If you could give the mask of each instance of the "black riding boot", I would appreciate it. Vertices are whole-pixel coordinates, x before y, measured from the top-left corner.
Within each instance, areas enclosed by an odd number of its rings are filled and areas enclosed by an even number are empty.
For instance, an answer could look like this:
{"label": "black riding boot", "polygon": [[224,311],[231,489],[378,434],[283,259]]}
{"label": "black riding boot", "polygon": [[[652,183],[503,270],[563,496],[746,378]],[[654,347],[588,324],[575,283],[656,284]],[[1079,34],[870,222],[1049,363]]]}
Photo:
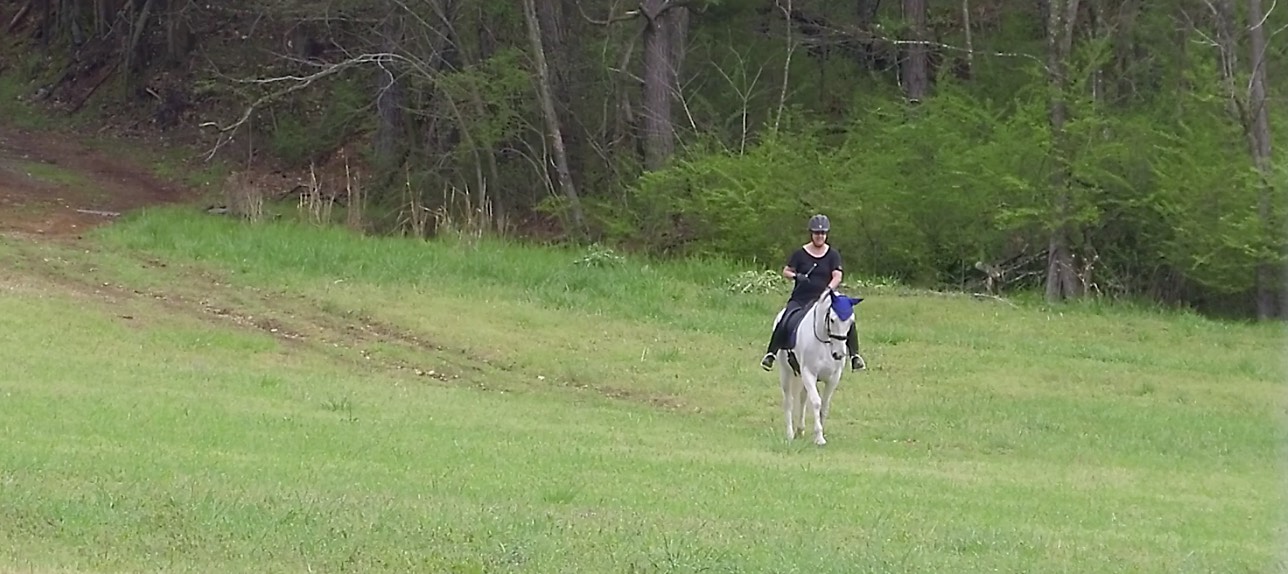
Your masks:
{"label": "black riding boot", "polygon": [[850,358],[852,370],[857,371],[866,369],[866,363],[858,352],[858,343],[857,330],[855,325],[851,323],[847,336],[846,345]]}
{"label": "black riding boot", "polygon": [[767,371],[771,370],[776,358],[776,352],[787,345],[788,339],[785,326],[786,320],[790,314],[803,304],[789,300],[785,306],[780,319],[774,326],[766,352],[761,361],[761,368]]}
{"label": "black riding boot", "polygon": [[775,349],[773,348],[772,337],[771,338],[771,343],[762,359],[760,364],[762,369],[767,371],[771,370],[775,361]]}
{"label": "black riding boot", "polygon": [[767,371],[771,370],[775,361],[775,355],[779,340],[779,331],[781,327],[781,322],[774,326],[771,332],[770,340],[767,346],[765,355],[763,356],[760,364],[762,369]]}

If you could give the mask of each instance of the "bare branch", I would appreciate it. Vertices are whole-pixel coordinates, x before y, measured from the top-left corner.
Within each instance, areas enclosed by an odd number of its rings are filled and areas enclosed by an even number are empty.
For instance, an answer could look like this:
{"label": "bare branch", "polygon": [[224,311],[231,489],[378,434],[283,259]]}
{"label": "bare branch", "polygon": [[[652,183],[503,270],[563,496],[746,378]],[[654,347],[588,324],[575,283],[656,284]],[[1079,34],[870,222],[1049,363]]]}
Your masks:
{"label": "bare branch", "polygon": [[671,89],[672,94],[680,104],[689,122],[691,129],[697,131],[697,126],[683,93],[685,86],[694,81],[698,78],[694,76],[689,82],[679,83]]}
{"label": "bare branch", "polygon": [[622,75],[627,77],[640,85],[644,85],[645,80],[641,77],[627,69],[615,67],[607,67],[608,70]]}
{"label": "bare branch", "polygon": [[962,26],[964,30],[964,40],[966,44],[965,48],[967,53],[967,65],[968,75],[974,74],[974,47],[972,29],[971,25],[969,0],[962,0]]}
{"label": "bare branch", "polygon": [[1220,48],[1220,44],[1200,29],[1194,28],[1194,32],[1200,36],[1201,40],[1190,40],[1196,44],[1212,47]]}
{"label": "bare branch", "polygon": [[216,152],[231,139],[231,134],[245,124],[259,107],[279,98],[308,87],[317,81],[336,74],[354,66],[371,63],[382,64],[393,61],[401,61],[415,66],[415,62],[397,54],[387,53],[374,53],[361,55],[338,63],[330,65],[315,73],[307,76],[289,75],[267,78],[233,80],[239,83],[261,85],[267,85],[293,81],[291,85],[261,96],[249,105],[237,120],[226,126],[221,126],[215,122],[203,122],[199,127],[215,127],[220,137],[208,155],[207,159],[213,158]]}
{"label": "bare branch", "polygon": [[[888,37],[880,32],[881,28],[878,24],[870,30],[852,26],[837,26],[821,21],[811,23],[822,31],[828,32],[834,39],[825,39],[809,41],[802,41],[797,45],[814,45],[819,46],[842,43],[853,40],[872,42],[878,41],[897,46],[912,45],[923,45],[966,54],[972,56],[979,55],[996,57],[1029,59],[1041,66],[1044,71],[1050,72],[1047,65],[1041,57],[1021,52],[991,51],[982,51],[929,40],[901,40]],[[790,13],[782,10],[781,0],[775,0],[776,5],[784,12],[784,18],[790,22],[793,18]]]}
{"label": "bare branch", "polygon": [[[451,43],[450,38],[437,27],[430,24],[414,10],[408,6],[403,0],[391,0],[406,12],[416,19],[423,29],[431,32],[445,42]],[[442,12],[441,8],[437,2],[430,2],[435,13],[446,25],[450,26],[451,23],[447,15]]]}
{"label": "bare branch", "polygon": [[1259,28],[1263,26],[1275,9],[1277,5],[1277,0],[1272,0],[1272,4],[1262,17],[1260,21],[1256,24],[1250,27],[1249,30]]}
{"label": "bare branch", "polygon": [[612,15],[612,8],[610,8],[610,13],[609,17],[603,20],[597,20],[588,15],[583,8],[580,0],[576,0],[578,10],[583,18],[588,22],[602,26],[608,26],[620,22],[632,20],[643,15],[647,19],[652,19],[662,15],[672,9],[692,6],[698,4],[698,0],[669,0],[658,10],[656,14],[650,14],[638,8],[633,10],[629,10],[617,15]]}
{"label": "bare branch", "polygon": [[793,27],[791,22],[792,0],[787,0],[785,7],[779,0],[774,1],[783,13],[786,24],[786,41],[787,45],[777,111],[774,122],[773,129],[777,133],[784,112],[789,83],[789,79],[792,56],[797,46],[793,39],[792,32]]}
{"label": "bare branch", "polygon": [[[1265,56],[1269,48],[1269,42],[1263,42],[1260,51],[1254,54],[1253,69],[1250,75],[1247,86],[1248,102],[1251,107],[1257,98],[1253,97],[1254,86],[1259,77],[1264,83],[1266,60]],[[1277,0],[1272,0],[1272,4],[1257,24],[1248,29],[1254,34],[1258,33],[1258,29],[1263,26],[1277,5]],[[1255,114],[1259,113],[1266,104],[1267,99],[1262,95],[1260,104],[1254,109],[1250,109],[1248,113]],[[1259,32],[1264,35],[1264,30]],[[1273,33],[1265,38],[1273,36]]]}
{"label": "bare branch", "polygon": [[659,17],[672,9],[679,8],[686,8],[697,3],[696,0],[669,0],[659,8],[655,14],[643,13],[644,16],[651,19]]}
{"label": "bare branch", "polygon": [[596,20],[588,15],[583,8],[580,0],[577,0],[576,4],[579,12],[584,19],[590,23],[602,26],[608,26],[620,22],[632,20],[642,14],[639,9],[627,11],[621,14],[615,16],[611,14],[610,8],[610,16],[604,20]]}
{"label": "bare branch", "polygon": [[739,147],[739,155],[745,154],[746,146],[750,130],[749,121],[749,113],[750,101],[756,91],[756,86],[764,71],[764,65],[760,65],[751,81],[747,81],[747,62],[738,51],[731,48],[730,50],[737,59],[742,81],[747,84],[744,88],[718,65],[713,64],[718,73],[722,76],[738,96],[742,104],[742,109],[738,112],[741,122],[741,129]]}

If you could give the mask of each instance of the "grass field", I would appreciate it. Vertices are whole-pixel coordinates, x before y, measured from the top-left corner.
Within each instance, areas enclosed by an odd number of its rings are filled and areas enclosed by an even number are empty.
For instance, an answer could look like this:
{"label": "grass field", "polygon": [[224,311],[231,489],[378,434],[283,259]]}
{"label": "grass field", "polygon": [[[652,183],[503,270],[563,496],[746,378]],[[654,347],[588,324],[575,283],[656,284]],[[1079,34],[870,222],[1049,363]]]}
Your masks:
{"label": "grass field", "polygon": [[757,368],[771,319],[787,292],[736,294],[726,284],[741,268],[720,262],[650,263],[585,250],[525,247],[496,241],[362,239],[338,231],[291,225],[243,226],[218,218],[169,209],[129,218],[76,246],[0,237],[0,483],[0,571],[43,572],[955,572],[1286,572],[1284,328],[1213,321],[1189,314],[1093,303],[1051,308],[877,286],[854,288],[869,372],[845,375],[823,448],[782,439],[777,378]]}

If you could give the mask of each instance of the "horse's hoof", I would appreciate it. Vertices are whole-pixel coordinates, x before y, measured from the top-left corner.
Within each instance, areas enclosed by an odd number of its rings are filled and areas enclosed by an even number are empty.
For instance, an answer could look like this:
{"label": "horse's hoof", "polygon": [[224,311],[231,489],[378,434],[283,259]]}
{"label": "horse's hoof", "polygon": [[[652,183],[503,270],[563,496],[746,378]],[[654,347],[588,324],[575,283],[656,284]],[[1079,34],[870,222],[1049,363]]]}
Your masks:
{"label": "horse's hoof", "polygon": [[815,438],[814,443],[814,444],[818,446],[822,446],[826,445],[827,440],[821,436]]}

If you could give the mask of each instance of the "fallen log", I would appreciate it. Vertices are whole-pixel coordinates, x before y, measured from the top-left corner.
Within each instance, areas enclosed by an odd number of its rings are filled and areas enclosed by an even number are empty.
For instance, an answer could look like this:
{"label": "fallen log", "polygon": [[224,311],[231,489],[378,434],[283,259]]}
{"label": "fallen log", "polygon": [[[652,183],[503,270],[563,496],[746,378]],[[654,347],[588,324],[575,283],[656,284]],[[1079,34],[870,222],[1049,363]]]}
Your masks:
{"label": "fallen log", "polygon": [[101,85],[103,85],[108,78],[112,76],[117,66],[118,60],[113,60],[102,73],[97,81],[95,81],[81,98],[69,108],[67,114],[74,114],[88,101]]}
{"label": "fallen log", "polygon": [[28,0],[17,12],[5,28],[5,33],[7,34],[13,30],[16,26],[27,14],[32,4],[31,0]]}
{"label": "fallen log", "polygon": [[120,212],[86,209],[76,209],[75,211],[79,213],[87,214],[92,215],[97,215],[107,217],[117,217],[121,215]]}

